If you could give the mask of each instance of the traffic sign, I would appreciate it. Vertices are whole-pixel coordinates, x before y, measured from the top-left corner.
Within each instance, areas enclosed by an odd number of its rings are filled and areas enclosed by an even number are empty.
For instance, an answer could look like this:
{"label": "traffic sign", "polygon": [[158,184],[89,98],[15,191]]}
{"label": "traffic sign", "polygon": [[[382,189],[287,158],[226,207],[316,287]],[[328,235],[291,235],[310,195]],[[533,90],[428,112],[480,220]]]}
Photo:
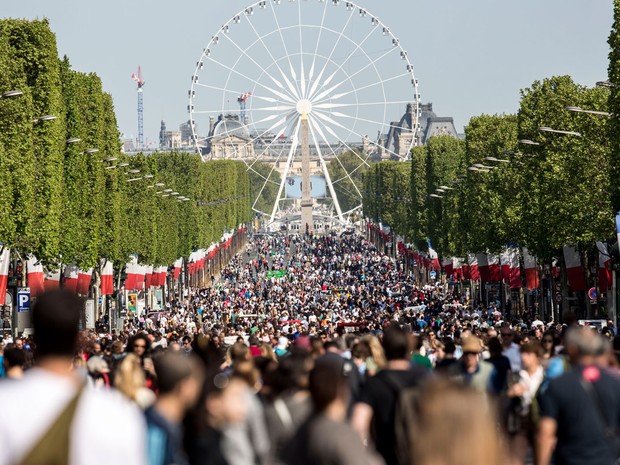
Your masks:
{"label": "traffic sign", "polygon": [[26,312],[30,311],[30,303],[31,297],[30,292],[30,288],[19,288],[17,294],[17,307],[18,313],[22,312]]}
{"label": "traffic sign", "polygon": [[431,280],[435,280],[436,278],[436,272],[434,271],[430,271],[430,278]]}
{"label": "traffic sign", "polygon": [[595,287],[589,289],[588,294],[589,299],[592,300],[596,301],[598,297],[597,291]]}

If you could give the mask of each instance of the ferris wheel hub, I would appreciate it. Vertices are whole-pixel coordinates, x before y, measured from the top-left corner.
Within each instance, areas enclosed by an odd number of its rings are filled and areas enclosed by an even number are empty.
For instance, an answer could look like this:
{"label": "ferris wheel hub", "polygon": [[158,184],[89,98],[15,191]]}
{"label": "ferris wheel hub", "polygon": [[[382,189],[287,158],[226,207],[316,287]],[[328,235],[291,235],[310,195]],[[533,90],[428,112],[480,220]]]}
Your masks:
{"label": "ferris wheel hub", "polygon": [[310,100],[306,99],[302,99],[297,102],[296,106],[296,110],[299,114],[303,115],[307,115],[311,113],[312,111],[312,103]]}

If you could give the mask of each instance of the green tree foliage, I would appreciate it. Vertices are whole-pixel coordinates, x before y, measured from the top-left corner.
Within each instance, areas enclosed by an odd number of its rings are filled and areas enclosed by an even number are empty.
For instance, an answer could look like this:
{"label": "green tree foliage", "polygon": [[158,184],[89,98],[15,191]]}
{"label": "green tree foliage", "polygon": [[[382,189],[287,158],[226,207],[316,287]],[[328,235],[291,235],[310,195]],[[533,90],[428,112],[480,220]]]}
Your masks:
{"label": "green tree foliage", "polygon": [[[456,228],[458,224],[457,215],[452,216],[448,214],[444,215],[444,211],[453,199],[450,188],[454,187],[453,181],[457,179],[457,175],[463,172],[464,167],[465,147],[464,141],[450,136],[436,136],[429,139],[426,145],[426,172],[428,211],[428,236],[431,240],[433,248],[441,255],[455,253],[457,236],[459,232]],[[429,196],[441,186],[447,186],[449,189],[442,193],[442,199],[433,198]]]}
{"label": "green tree foliage", "polygon": [[608,74],[611,87],[608,101],[609,111],[613,114],[609,121],[607,134],[610,144],[610,173],[611,179],[615,181],[611,185],[612,208],[614,212],[620,211],[620,175],[620,0],[614,0],[614,20],[611,32],[608,41],[610,48]]}
{"label": "green tree foliage", "polygon": [[[168,264],[198,248],[205,248],[219,239],[225,230],[230,230],[251,219],[250,179],[243,163],[231,161],[203,162],[198,155],[177,152],[130,156],[122,154],[111,96],[103,92],[101,80],[94,74],[85,74],[72,70],[68,58],[58,59],[54,36],[46,21],[0,20],[0,93],[15,89],[24,92],[20,97],[0,98],[0,242],[15,248],[24,254],[33,253],[46,264],[74,263],[83,268],[96,266],[103,257],[122,265],[130,254],[137,254],[141,262],[156,265]],[[56,119],[45,121],[35,120],[42,115],[55,115]],[[180,201],[171,191],[187,197],[189,201]],[[73,144],[67,140],[81,139]],[[165,182],[165,187],[154,185]]]}
{"label": "green tree foliage", "polygon": [[410,207],[411,203],[409,193],[411,169],[408,163],[393,161],[383,161],[370,166],[364,177],[364,193],[363,197],[364,215],[376,222],[380,222],[391,227],[396,233],[404,237],[409,236],[411,214]]}
{"label": "green tree foliage", "polygon": [[[580,245],[582,250],[593,245],[596,240],[611,236],[613,231],[613,210],[609,194],[611,190],[610,169],[611,164],[609,148],[606,140],[608,119],[592,115],[566,111],[566,106],[577,106],[588,109],[604,110],[608,96],[605,88],[585,88],[574,83],[569,76],[561,76],[535,82],[529,89],[524,90],[518,117],[520,138],[537,139],[541,145],[532,151],[532,157],[525,157],[523,168],[524,180],[522,239],[533,253],[540,257],[550,257],[566,244]],[[541,126],[581,133],[582,137],[538,132]]]}
{"label": "green tree foliage", "polygon": [[[466,139],[466,166],[472,166],[478,164],[491,167],[488,172],[461,169],[466,175],[459,184],[459,197],[460,201],[454,214],[459,216],[462,243],[457,249],[461,255],[467,252],[484,252],[488,249],[494,252],[499,252],[511,241],[518,237],[517,230],[521,225],[520,206],[522,192],[519,187],[522,180],[519,157],[512,156],[504,152],[515,152],[517,148],[517,119],[515,115],[483,115],[472,118],[465,129]],[[488,160],[490,158],[510,161],[505,163]]]}

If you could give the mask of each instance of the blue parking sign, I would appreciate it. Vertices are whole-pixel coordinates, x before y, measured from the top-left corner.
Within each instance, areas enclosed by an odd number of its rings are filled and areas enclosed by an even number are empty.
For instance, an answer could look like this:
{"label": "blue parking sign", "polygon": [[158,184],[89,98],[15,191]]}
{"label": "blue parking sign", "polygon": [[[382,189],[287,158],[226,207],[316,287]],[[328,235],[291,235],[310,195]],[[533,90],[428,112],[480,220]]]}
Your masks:
{"label": "blue parking sign", "polygon": [[17,294],[17,309],[18,313],[21,312],[25,312],[30,311],[30,288],[19,288]]}

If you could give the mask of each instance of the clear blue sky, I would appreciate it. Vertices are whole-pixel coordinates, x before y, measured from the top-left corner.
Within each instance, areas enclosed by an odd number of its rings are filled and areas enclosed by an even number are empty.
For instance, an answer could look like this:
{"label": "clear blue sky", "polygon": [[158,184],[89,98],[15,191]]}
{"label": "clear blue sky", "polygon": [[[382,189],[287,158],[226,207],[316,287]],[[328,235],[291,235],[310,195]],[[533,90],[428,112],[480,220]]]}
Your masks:
{"label": "clear blue sky", "polygon": [[[535,80],[554,75],[569,74],[579,83],[589,85],[606,78],[608,47],[606,42],[612,23],[612,0],[356,0],[357,4],[380,18],[400,40],[415,67],[423,102],[432,102],[438,116],[453,116],[459,132],[473,115],[516,112],[518,106],[520,89],[528,86]],[[129,137],[137,134],[135,87],[130,77],[141,64],[146,82],[144,101],[145,113],[145,136],[152,141],[157,139],[160,120],[164,119],[171,130],[187,119],[187,93],[196,62],[211,37],[225,21],[253,2],[237,0],[168,1],[158,0],[93,1],[83,0],[4,0],[0,9],[2,17],[48,18],[57,37],[59,54],[68,55],[75,69],[100,75],[106,90],[113,95],[120,130]]]}

